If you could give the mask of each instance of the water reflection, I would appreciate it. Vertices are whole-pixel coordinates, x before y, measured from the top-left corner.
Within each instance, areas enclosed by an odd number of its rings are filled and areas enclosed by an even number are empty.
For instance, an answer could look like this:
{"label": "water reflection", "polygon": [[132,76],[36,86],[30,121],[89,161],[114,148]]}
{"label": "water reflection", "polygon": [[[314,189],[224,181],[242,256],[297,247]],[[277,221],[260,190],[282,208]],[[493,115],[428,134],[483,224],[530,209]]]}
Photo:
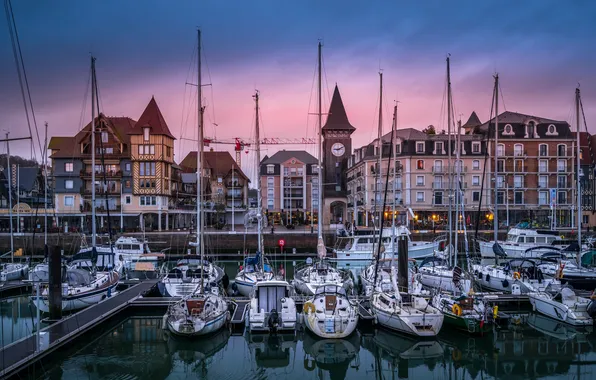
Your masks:
{"label": "water reflection", "polygon": [[3,346],[12,343],[33,333],[36,329],[36,309],[31,305],[27,296],[8,298],[0,301],[0,344]]}
{"label": "water reflection", "polygon": [[301,332],[296,335],[232,335],[225,329],[205,339],[187,340],[172,336],[160,328],[161,318],[132,318],[122,322],[105,334],[78,344],[62,355],[42,378],[62,379],[81,378],[92,379],[113,378],[190,379],[194,378],[223,380],[232,379],[352,379],[373,378],[378,379],[401,378],[513,379],[562,378],[595,378],[596,354],[592,343],[594,339],[588,332],[561,325],[532,314],[519,319],[508,328],[499,329],[483,337],[470,338],[447,330],[441,333],[438,340],[418,341],[381,329],[355,333],[347,339],[335,340],[322,340],[306,332]]}

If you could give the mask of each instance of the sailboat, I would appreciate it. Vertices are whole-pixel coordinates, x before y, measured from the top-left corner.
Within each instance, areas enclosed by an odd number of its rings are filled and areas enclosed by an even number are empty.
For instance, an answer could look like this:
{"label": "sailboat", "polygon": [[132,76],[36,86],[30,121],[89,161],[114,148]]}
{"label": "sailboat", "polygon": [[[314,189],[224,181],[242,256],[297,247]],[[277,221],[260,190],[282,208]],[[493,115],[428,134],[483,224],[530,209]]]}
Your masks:
{"label": "sailboat", "polygon": [[12,172],[10,165],[10,154],[8,133],[6,134],[7,150],[7,164],[8,168],[5,170],[6,176],[6,189],[8,194],[9,208],[10,239],[11,251],[11,262],[5,264],[0,267],[0,282],[26,279],[29,271],[29,265],[25,263],[15,263],[14,258],[14,244],[12,206],[12,177],[10,173]]}
{"label": "sailboat", "polygon": [[[577,296],[573,290],[566,286],[558,292],[553,294],[546,291],[529,293],[529,298],[534,310],[558,321],[577,326],[585,326],[592,325],[596,316],[596,300]],[[581,100],[580,89],[577,87],[575,95],[577,138],[576,155],[577,163],[576,167],[577,173],[577,218],[578,227],[577,232],[578,246],[581,246],[581,226],[582,222],[581,193],[581,182],[579,173],[581,169],[580,152],[580,110]],[[577,250],[577,265],[581,268],[581,250]],[[560,275],[563,271],[562,267]]]}
{"label": "sailboat", "polygon": [[[96,251],[95,184],[95,170],[92,170],[92,245],[89,256],[82,259],[74,258],[63,273],[62,294],[62,311],[72,311],[81,309],[97,303],[111,296],[115,291],[120,277],[119,273],[122,267],[122,262],[114,263],[113,246]],[[95,67],[95,58],[91,57],[91,64],[92,86],[91,85],[92,97],[91,106],[92,110],[91,133],[91,166],[95,168],[95,136],[97,132],[97,126],[102,124],[102,115],[98,113],[99,117],[95,118],[97,89]],[[35,305],[43,312],[49,312],[49,287],[44,287],[40,295],[31,297]]]}
{"label": "sailboat", "polygon": [[188,296],[171,306],[163,317],[168,330],[177,335],[186,336],[199,336],[209,334],[221,329],[229,317],[228,304],[219,290],[217,283],[213,284],[209,282],[205,285],[206,279],[202,272],[206,269],[204,257],[204,214],[202,210],[202,189],[204,141],[203,133],[204,129],[203,122],[204,109],[202,105],[201,82],[201,33],[200,28],[197,33],[198,43],[198,110],[199,114],[197,144],[198,142],[197,165],[197,240],[194,244],[200,256],[201,266],[200,265],[199,287]]}
{"label": "sailboat", "polygon": [[[294,289],[287,281],[274,279],[274,275],[270,267],[265,261],[263,254],[262,219],[261,175],[257,172],[257,226],[258,248],[257,255],[250,263],[251,267],[247,268],[249,263],[245,261],[246,266],[238,273],[235,279],[238,289],[241,293],[249,291],[250,301],[247,320],[250,332],[260,332],[295,331],[297,318],[295,301],[292,297]],[[256,168],[260,167],[259,107],[259,94],[257,90],[254,95],[255,103],[255,111]]]}

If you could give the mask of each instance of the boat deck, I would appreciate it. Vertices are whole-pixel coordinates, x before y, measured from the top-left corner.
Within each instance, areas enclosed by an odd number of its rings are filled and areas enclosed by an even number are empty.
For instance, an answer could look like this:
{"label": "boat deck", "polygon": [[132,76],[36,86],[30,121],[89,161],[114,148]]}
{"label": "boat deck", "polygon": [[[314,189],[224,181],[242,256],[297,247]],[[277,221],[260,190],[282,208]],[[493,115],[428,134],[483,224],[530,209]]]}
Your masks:
{"label": "boat deck", "polygon": [[39,347],[37,347],[37,334],[33,334],[0,349],[0,377],[7,377],[13,375],[23,368],[36,362],[73,339],[119,313],[129,305],[131,301],[150,289],[156,284],[158,280],[151,280],[140,283],[97,304],[89,307],[79,312],[66,317],[41,330],[39,338]]}

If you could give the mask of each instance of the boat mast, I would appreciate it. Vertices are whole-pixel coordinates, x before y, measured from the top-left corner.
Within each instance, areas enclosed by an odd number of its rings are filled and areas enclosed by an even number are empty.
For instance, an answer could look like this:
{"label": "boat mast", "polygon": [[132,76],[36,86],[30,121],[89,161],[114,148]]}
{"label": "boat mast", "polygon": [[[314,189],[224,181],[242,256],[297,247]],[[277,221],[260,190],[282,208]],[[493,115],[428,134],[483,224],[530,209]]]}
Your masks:
{"label": "boat mast", "polygon": [[[498,101],[499,77],[497,73],[494,77],[495,79],[494,91],[495,107],[495,126],[494,130],[495,142],[494,174],[494,216],[493,220],[494,230],[494,241],[496,245],[498,242],[498,174],[498,131],[499,133],[498,124]],[[495,257],[499,256],[495,252]]]}
{"label": "boat mast", "polygon": [[202,224],[203,220],[202,209],[202,185],[203,163],[203,124],[204,108],[202,104],[201,71],[201,30],[198,28],[197,33],[198,42],[197,49],[198,53],[197,58],[197,73],[198,77],[197,82],[197,92],[198,100],[197,104],[198,108],[198,133],[197,141],[198,145],[197,158],[197,212],[196,235],[197,233],[196,250],[197,254],[200,254],[201,279],[200,288],[200,293],[203,293],[204,287],[203,265],[204,255],[204,240],[201,235],[203,231]]}
{"label": "boat mast", "polygon": [[48,157],[47,153],[48,141],[47,142],[48,134],[48,124],[46,121],[45,126],[45,133],[44,150],[43,148],[44,154],[43,160],[44,164],[44,183],[45,187],[44,192],[44,248],[45,258],[48,254],[47,237],[47,227],[48,193],[48,176],[47,165]]}
{"label": "boat mast", "polygon": [[258,251],[261,256],[261,271],[264,271],[263,243],[262,230],[262,202],[261,193],[260,156],[260,145],[259,122],[259,91],[255,89],[255,95],[253,95],[255,102],[255,146],[256,152],[255,152],[257,172],[257,208],[258,212],[257,215],[258,243]]}
{"label": "boat mast", "polygon": [[395,218],[396,208],[395,204],[396,200],[395,194],[396,190],[396,180],[397,182],[396,173],[397,160],[396,143],[395,138],[397,130],[397,102],[394,106],[393,114],[392,133],[391,145],[391,149],[393,153],[392,157],[393,165],[393,183],[392,216],[392,226],[391,241],[392,261],[395,256],[395,243],[396,233]]}
{"label": "boat mast", "polygon": [[317,112],[318,120],[318,163],[317,161],[318,169],[318,186],[317,223],[318,240],[317,245],[317,253],[320,259],[324,258],[326,254],[326,250],[323,239],[323,228],[322,227],[323,223],[322,216],[323,208],[322,204],[323,200],[323,167],[322,163],[323,159],[322,130],[322,44],[319,40],[318,47],[318,114]]}
{"label": "boat mast", "polygon": [[9,138],[9,134],[7,131],[6,135],[7,149],[7,170],[6,168],[8,174],[7,179],[8,181],[7,186],[9,202],[9,215],[10,235],[11,257],[11,263],[14,263],[14,242],[13,229],[12,198],[12,179],[10,161]]}
{"label": "boat mast", "polygon": [[[378,207],[379,199],[379,193],[381,190],[380,188],[382,160],[382,150],[383,146],[382,139],[382,117],[383,83],[383,76],[382,71],[379,72],[380,86],[379,105],[378,128],[378,148],[377,165],[375,173],[375,196],[373,212],[373,220],[376,213],[378,208],[378,222],[380,224],[382,220],[381,215],[383,211],[382,209]],[[379,236],[378,244],[381,245],[382,240],[382,236]],[[374,242],[376,231],[373,235],[373,251],[375,246]],[[380,225],[379,226],[373,221],[373,225],[376,227],[379,227],[379,232],[380,234]],[[380,256],[380,250],[377,259],[381,259]]]}
{"label": "boat mast", "polygon": [[92,212],[91,217],[92,227],[91,231],[92,245],[92,249],[95,249],[96,245],[96,221],[95,198],[96,194],[95,175],[95,100],[95,88],[96,84],[95,71],[95,58],[91,56],[91,69],[92,73],[91,84],[91,106],[92,110],[91,115],[92,115],[91,130],[91,183],[92,181],[91,192],[92,201],[91,210]]}
{"label": "boat mast", "polygon": [[576,167],[577,177],[577,221],[578,231],[577,235],[578,239],[578,247],[577,258],[578,266],[581,267],[581,258],[582,240],[581,242],[582,232],[581,230],[582,226],[582,217],[581,194],[581,180],[580,175],[581,167],[580,152],[581,154],[580,139],[580,91],[579,86],[576,90],[575,104],[576,110],[576,125],[577,129],[576,138],[576,154],[577,158],[576,161],[577,169]]}
{"label": "boat mast", "polygon": [[448,98],[447,103],[447,119],[448,149],[448,184],[449,188],[448,193],[448,244],[450,251],[449,260],[451,265],[453,265],[455,252],[451,252],[452,246],[456,251],[456,247],[453,247],[452,235],[453,235],[452,207],[453,191],[453,172],[452,151],[451,110],[451,92],[450,69],[450,58],[448,55],[446,59],[447,65],[447,94]]}

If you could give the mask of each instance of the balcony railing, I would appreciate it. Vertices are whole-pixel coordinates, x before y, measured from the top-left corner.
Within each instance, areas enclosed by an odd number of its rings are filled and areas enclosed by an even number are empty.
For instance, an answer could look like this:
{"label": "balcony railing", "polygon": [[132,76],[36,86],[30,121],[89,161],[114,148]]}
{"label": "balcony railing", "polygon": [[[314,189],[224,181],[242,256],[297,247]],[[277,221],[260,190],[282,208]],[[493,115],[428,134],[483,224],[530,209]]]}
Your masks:
{"label": "balcony railing", "polygon": [[[122,171],[120,170],[107,170],[109,171],[105,171],[105,176],[108,177],[122,177]],[[93,172],[89,171],[81,170],[80,173],[81,176],[86,178],[87,177],[91,177]],[[104,171],[100,170],[96,170],[95,172],[96,178],[103,178],[104,174]]]}

